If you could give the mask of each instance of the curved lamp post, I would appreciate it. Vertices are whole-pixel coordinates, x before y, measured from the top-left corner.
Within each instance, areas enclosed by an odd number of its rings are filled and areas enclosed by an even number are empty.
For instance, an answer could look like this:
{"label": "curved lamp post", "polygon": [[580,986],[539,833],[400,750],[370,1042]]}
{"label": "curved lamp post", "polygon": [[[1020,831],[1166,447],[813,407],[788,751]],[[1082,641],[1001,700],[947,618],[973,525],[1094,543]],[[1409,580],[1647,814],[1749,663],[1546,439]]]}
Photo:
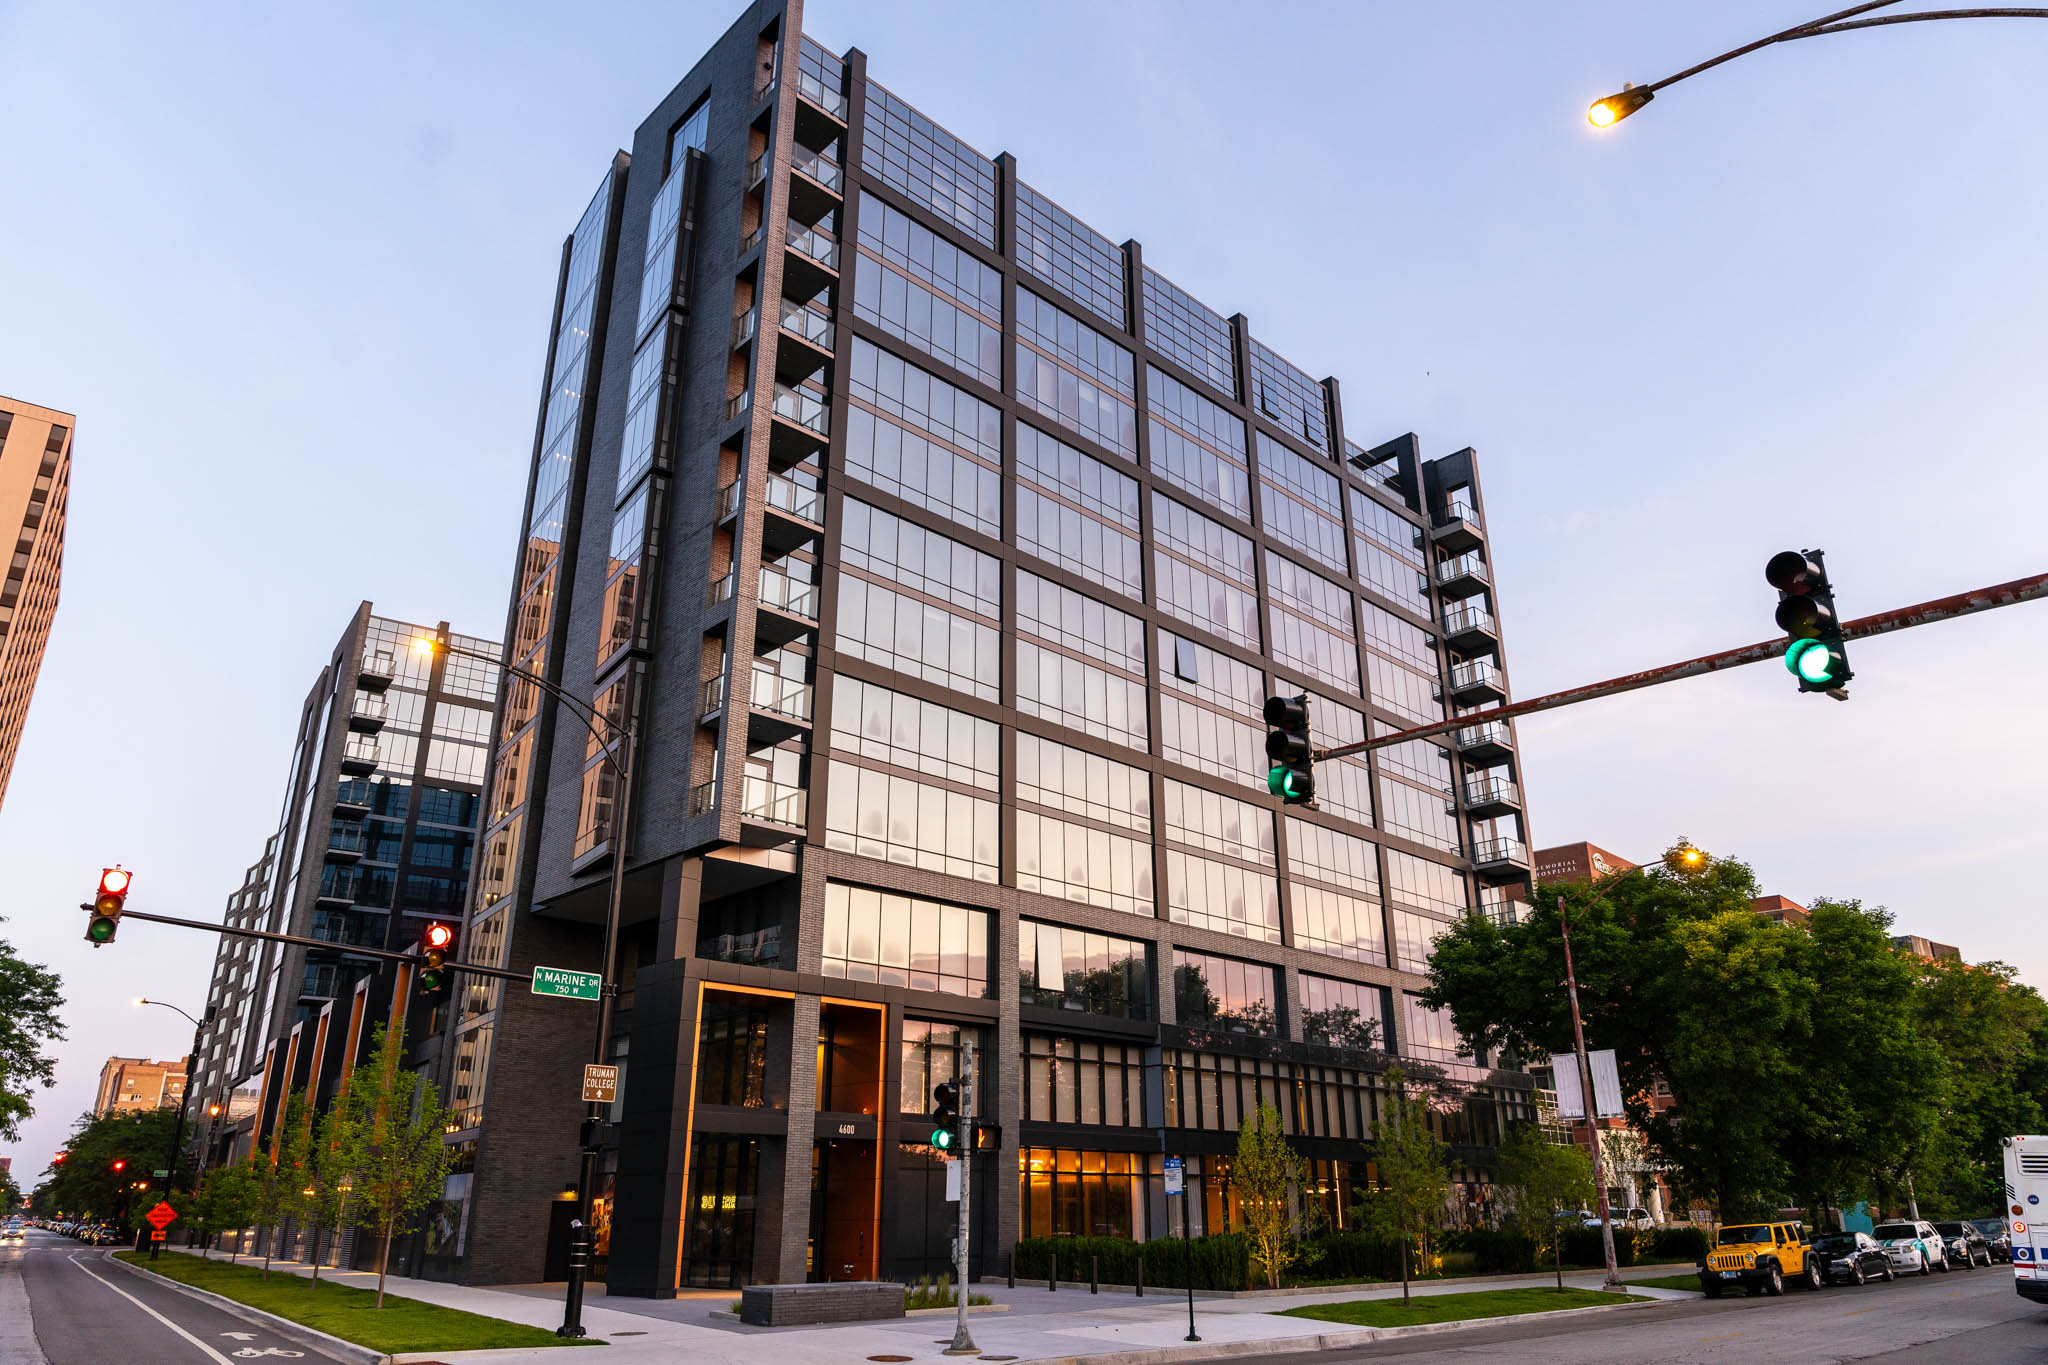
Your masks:
{"label": "curved lamp post", "polygon": [[1925,11],[1858,18],[1872,11],[1891,8],[1902,0],[1873,0],[1786,29],[1718,55],[1658,81],[1645,85],[1627,84],[1621,91],[1596,101],[1588,108],[1587,119],[1595,128],[1609,128],[1645,106],[1659,90],[1764,47],[1795,40],[1876,27],[1952,19],[2003,17],[2048,18],[2048,8],[1971,8]]}
{"label": "curved lamp post", "polygon": [[[186,1059],[187,1091],[180,1096],[167,1165],[166,1194],[175,1181],[176,1166],[182,1143],[185,1114],[206,1021],[193,1016],[179,1007],[165,1002],[145,998],[137,998],[137,1006],[152,1006],[172,1009],[193,1024],[195,1030],[192,1048]],[[152,1240],[149,1257],[154,1261],[158,1256],[161,1243]],[[213,1012],[210,1006],[206,1013],[206,1019],[211,1019]]]}

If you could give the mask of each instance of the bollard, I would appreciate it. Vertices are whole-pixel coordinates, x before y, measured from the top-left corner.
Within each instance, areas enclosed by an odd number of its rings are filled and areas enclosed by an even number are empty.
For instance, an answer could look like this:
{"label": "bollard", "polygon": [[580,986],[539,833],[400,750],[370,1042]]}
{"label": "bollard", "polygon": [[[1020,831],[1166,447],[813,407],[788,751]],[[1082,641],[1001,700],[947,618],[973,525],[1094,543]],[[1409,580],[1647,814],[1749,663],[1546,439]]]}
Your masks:
{"label": "bollard", "polygon": [[1135,1297],[1144,1297],[1144,1282],[1145,1278],[1144,1257],[1141,1251],[1137,1257]]}
{"label": "bollard", "polygon": [[1048,1292],[1056,1292],[1057,1286],[1057,1254],[1054,1250],[1050,1256],[1050,1268],[1048,1284]]}
{"label": "bollard", "polygon": [[1091,1254],[1090,1258],[1089,1293],[1094,1294],[1099,1293],[1098,1276],[1098,1255]]}
{"label": "bollard", "polygon": [[1006,1255],[1006,1270],[1007,1288],[1014,1291],[1015,1285],[1014,1250]]}

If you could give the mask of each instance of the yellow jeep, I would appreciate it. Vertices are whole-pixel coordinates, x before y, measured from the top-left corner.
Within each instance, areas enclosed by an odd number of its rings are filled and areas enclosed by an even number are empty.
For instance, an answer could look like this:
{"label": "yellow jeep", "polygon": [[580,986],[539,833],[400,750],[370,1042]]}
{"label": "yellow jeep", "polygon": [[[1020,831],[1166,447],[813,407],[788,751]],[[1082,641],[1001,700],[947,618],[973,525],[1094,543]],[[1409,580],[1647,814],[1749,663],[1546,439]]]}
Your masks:
{"label": "yellow jeep", "polygon": [[1800,1288],[1818,1290],[1822,1283],[1822,1258],[1811,1249],[1798,1223],[1762,1223],[1722,1226],[1713,1247],[1696,1268],[1706,1297],[1715,1298],[1739,1284],[1752,1294],[1782,1295],[1788,1282]]}

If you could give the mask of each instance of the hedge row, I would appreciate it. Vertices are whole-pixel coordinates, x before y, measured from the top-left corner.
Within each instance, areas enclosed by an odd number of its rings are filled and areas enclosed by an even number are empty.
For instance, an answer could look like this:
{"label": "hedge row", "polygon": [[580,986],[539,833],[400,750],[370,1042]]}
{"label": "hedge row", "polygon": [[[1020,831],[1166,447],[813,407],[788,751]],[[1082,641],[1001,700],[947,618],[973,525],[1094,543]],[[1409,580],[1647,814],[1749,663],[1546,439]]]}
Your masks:
{"label": "hedge row", "polygon": [[1028,1238],[1016,1243],[1013,1262],[1015,1274],[1028,1279],[1049,1279],[1057,1261],[1057,1278],[1080,1282],[1089,1278],[1091,1256],[1096,1257],[1096,1272],[1101,1283],[1136,1284],[1141,1257],[1145,1285],[1178,1288],[1186,1286],[1190,1258],[1194,1268],[1194,1289],[1236,1291],[1250,1288],[1249,1242],[1243,1234],[1215,1234],[1185,1242],[1178,1238],[1166,1238],[1144,1243],[1109,1237]]}
{"label": "hedge row", "polygon": [[[1136,1284],[1141,1255],[1145,1285],[1173,1288],[1186,1286],[1188,1257],[1192,1256],[1197,1290],[1243,1290],[1254,1286],[1248,1238],[1241,1234],[1215,1234],[1186,1243],[1175,1237],[1143,1243],[1112,1237],[1030,1238],[1015,1244],[1014,1273],[1028,1279],[1048,1279],[1056,1261],[1058,1279],[1086,1281],[1093,1255],[1101,1283]],[[1287,1273],[1290,1280],[1400,1280],[1399,1242],[1362,1232],[1327,1233],[1299,1245],[1299,1258]],[[1487,1274],[1524,1273],[1543,1269],[1532,1242],[1511,1230],[1457,1229],[1438,1234],[1438,1251],[1470,1255],[1476,1272]],[[1614,1229],[1617,1265],[1625,1267],[1652,1261],[1691,1260],[1705,1254],[1709,1239],[1701,1227],[1684,1225],[1646,1230]],[[1564,1232],[1563,1262],[1574,1267],[1603,1266],[1605,1257],[1598,1228],[1573,1228]]]}

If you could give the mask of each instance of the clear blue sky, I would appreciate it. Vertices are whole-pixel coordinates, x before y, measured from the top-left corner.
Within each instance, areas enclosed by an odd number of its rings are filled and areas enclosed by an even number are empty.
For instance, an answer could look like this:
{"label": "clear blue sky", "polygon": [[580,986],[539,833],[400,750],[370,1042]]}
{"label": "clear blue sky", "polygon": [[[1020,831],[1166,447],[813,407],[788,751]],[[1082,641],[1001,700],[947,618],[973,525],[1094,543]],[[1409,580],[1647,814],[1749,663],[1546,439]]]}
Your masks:
{"label": "clear blue sky", "polygon": [[[1480,449],[1512,672],[1523,696],[1765,637],[1774,601],[1760,567],[1780,547],[1824,546],[1851,616],[2041,570],[2048,481],[2039,129],[2048,123],[2048,22],[2016,20],[1918,26],[1788,45],[1675,88],[1607,136],[1586,127],[1587,101],[1819,12],[1793,0],[1706,4],[926,4],[816,0],[807,27],[831,48],[864,47],[873,76],[1110,236],[1142,240],[1148,262],[1313,373],[1341,378],[1351,433],[1369,442],[1414,429],[1430,454]],[[75,909],[106,860],[137,868],[135,907],[213,916],[275,822],[296,708],[355,603],[492,637],[501,630],[559,248],[613,151],[737,10],[716,0],[596,10],[537,4],[145,7],[0,0],[0,392],[79,413],[64,597],[0,828],[0,934],[65,976],[70,1039],[14,1163],[31,1185],[112,1053],[182,1056],[190,1033],[137,994],[202,1005],[213,940],[137,923],[94,953]],[[1679,834],[1753,863],[1768,890],[1889,905],[1901,924],[2048,981],[2041,931],[2048,604],[1858,644],[1853,702],[1801,697],[1775,663],[1524,721],[1525,777],[1538,844],[1585,839],[1646,859]]]}

